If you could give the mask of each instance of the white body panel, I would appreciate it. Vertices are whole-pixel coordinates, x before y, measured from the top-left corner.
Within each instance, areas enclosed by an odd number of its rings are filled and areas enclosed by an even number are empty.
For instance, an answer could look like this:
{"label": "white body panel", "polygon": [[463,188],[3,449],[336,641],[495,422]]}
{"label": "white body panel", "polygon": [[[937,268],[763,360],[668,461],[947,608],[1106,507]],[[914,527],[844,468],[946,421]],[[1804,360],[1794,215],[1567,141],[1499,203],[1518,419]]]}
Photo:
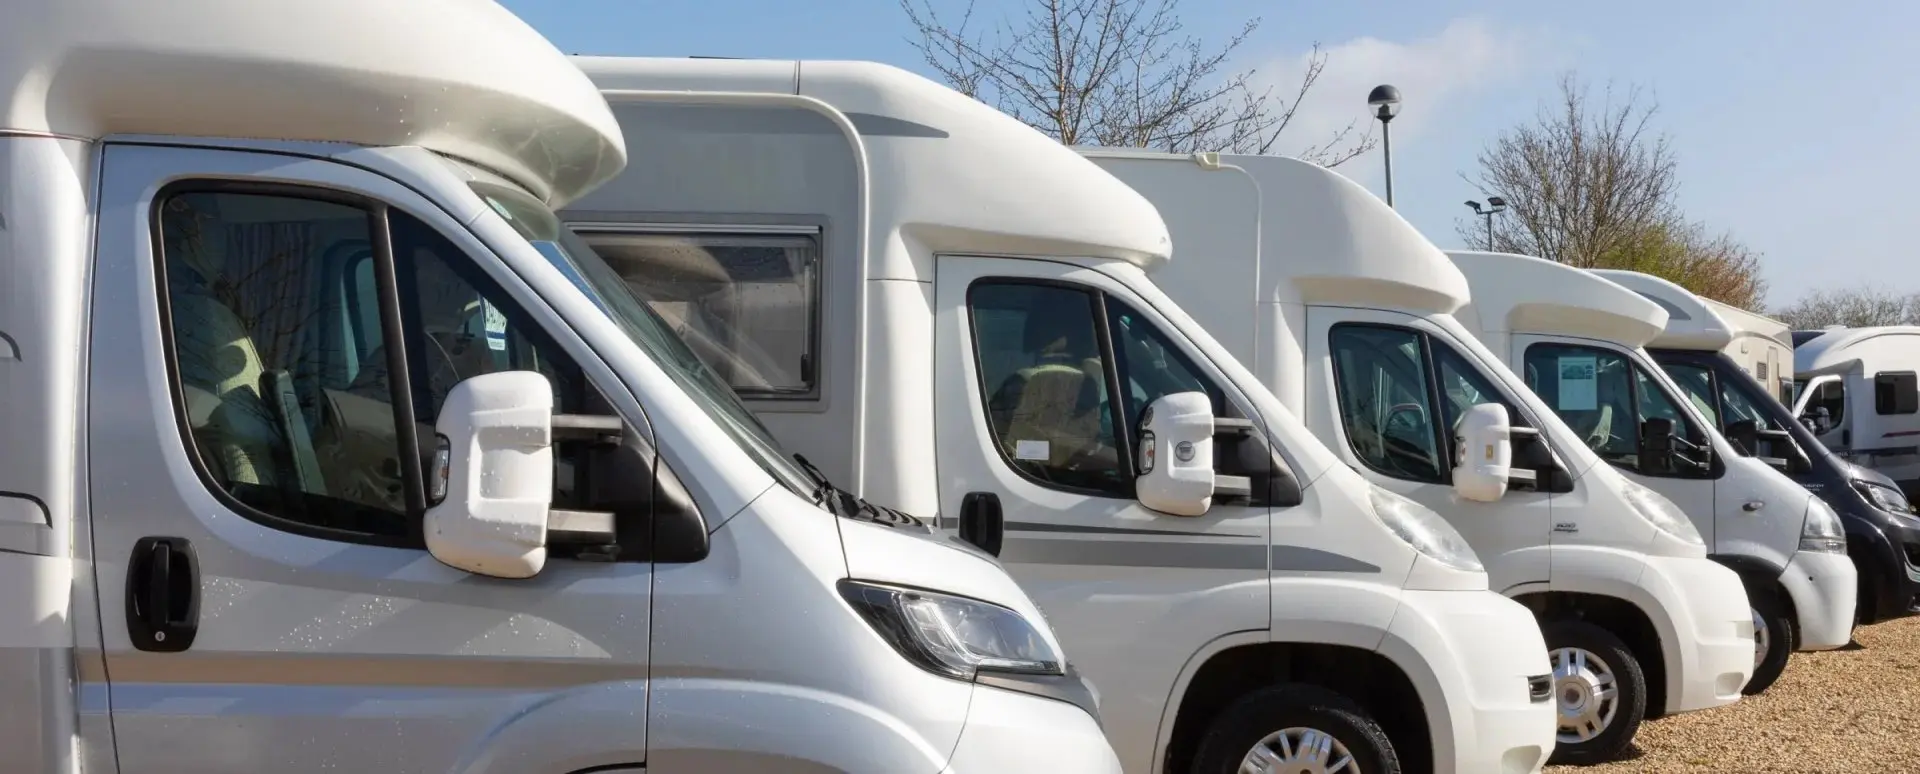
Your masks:
{"label": "white body panel", "polygon": [[[579,63],[606,91],[624,128],[637,139],[630,172],[573,205],[564,216],[590,242],[618,246],[646,236],[804,233],[819,251],[817,398],[766,397],[749,403],[775,434],[873,502],[959,521],[984,494],[1005,514],[1003,560],[1057,627],[1066,651],[1100,691],[1104,726],[1128,772],[1158,772],[1173,754],[1184,764],[1217,708],[1182,706],[1188,690],[1218,691],[1219,666],[1252,656],[1265,669],[1284,669],[1295,646],[1325,646],[1403,678],[1412,696],[1395,711],[1426,727],[1432,746],[1413,752],[1445,772],[1534,771],[1551,743],[1551,709],[1517,690],[1548,670],[1538,631],[1523,608],[1486,593],[1485,577],[1423,558],[1370,515],[1366,484],[1309,434],[1297,419],[1142,273],[1166,260],[1167,234],[1152,205],[1075,153],[983,105],[891,68],[853,63],[583,58]],[[1301,504],[1283,508],[1217,501],[1200,517],[1151,512],[1132,498],[1051,485],[1011,466],[1008,459],[1050,460],[1054,443],[1037,440],[1003,452],[983,407],[996,389],[1002,354],[978,355],[988,328],[971,294],[984,285],[1052,288],[1100,303],[1166,343],[1166,357],[1193,364],[1193,377],[1217,389],[1218,401],[1250,420],[1303,490]],[[1337,685],[1366,669],[1308,675]],[[1260,687],[1234,671],[1233,691]]]}
{"label": "white body panel", "polygon": [[[1697,549],[1663,537],[1622,499],[1620,474],[1602,462],[1484,345],[1454,318],[1472,312],[1466,279],[1442,253],[1378,199],[1331,171],[1297,160],[1270,157],[1220,156],[1218,165],[1164,154],[1089,149],[1082,152],[1156,202],[1181,251],[1152,276],[1283,397],[1346,462],[1372,482],[1424,503],[1442,514],[1471,541],[1488,570],[1493,588],[1516,598],[1542,598],[1558,593],[1594,594],[1632,603],[1660,634],[1658,659],[1670,683],[1668,710],[1698,709],[1735,699],[1737,692],[1706,700],[1726,663],[1699,666],[1700,639],[1692,617],[1719,610],[1741,613],[1740,606],[1696,602],[1641,586],[1654,564],[1695,565],[1706,575],[1726,574]],[[1360,457],[1360,440],[1348,432],[1330,342],[1336,330],[1355,325],[1425,337],[1431,351],[1447,350],[1547,439],[1574,482],[1569,492],[1553,493],[1512,488],[1495,503],[1466,501],[1445,483],[1382,470]],[[1709,641],[1724,643],[1727,632],[1709,629]]]}
{"label": "white body panel", "polygon": [[[1839,588],[1857,582],[1850,564],[1820,560],[1803,563],[1823,570],[1819,582],[1785,582],[1784,577],[1800,552],[1800,537],[1813,495],[1759,458],[1742,455],[1641,347],[1666,331],[1669,305],[1596,274],[1526,256],[1462,251],[1450,254],[1473,284],[1481,334],[1512,364],[1524,363],[1539,390],[1563,376],[1529,358],[1543,352],[1575,353],[1554,356],[1562,369],[1572,358],[1591,365],[1611,357],[1621,370],[1613,377],[1595,375],[1589,386],[1612,377],[1630,381],[1637,406],[1615,405],[1589,387],[1577,393],[1565,386],[1551,387],[1562,402],[1556,409],[1576,412],[1591,420],[1586,442],[1606,451],[1625,475],[1665,495],[1687,513],[1717,558],[1735,568],[1752,583],[1788,596],[1801,622],[1803,650],[1831,649],[1846,644],[1851,630],[1838,631],[1828,622],[1851,617],[1857,592]],[[1639,422],[1648,414],[1671,418],[1693,444],[1703,444],[1710,454],[1711,468],[1697,471],[1641,471],[1635,459]],[[1705,326],[1691,335],[1712,341],[1725,326]],[[1611,418],[1615,410],[1632,416]]]}
{"label": "white body panel", "polygon": [[[1058,644],[1034,604],[992,560],[922,527],[858,525],[811,502],[778,451],[728,417],[731,395],[701,391],[697,369],[645,338],[579,275],[584,262],[525,224],[620,171],[626,143],[596,88],[532,30],[492,2],[267,4],[210,0],[155,5],[119,0],[11,4],[0,37],[0,337],[0,619],[0,743],[10,772],[695,772],[799,769],[862,772],[1022,771],[1118,773],[1084,685],[1072,677],[959,680],[913,662],[845,598],[846,581],[904,585],[960,597],[1026,622],[1040,650]],[[490,579],[437,562],[421,532],[432,484],[409,453],[433,449],[432,422],[452,386],[479,372],[552,385],[556,407],[619,439],[599,457],[539,437],[541,422],[515,418],[511,455],[556,460],[553,501],[619,502],[600,553],[527,532],[514,542],[548,554]],[[533,508],[544,474],[503,487],[484,470],[468,497]],[[587,465],[645,491],[646,512],[574,474]],[[661,557],[652,527],[677,518],[687,556]],[[1040,726],[1057,734],[1043,759],[1024,758]]]}
{"label": "white body panel", "polygon": [[1667,348],[1723,352],[1779,400],[1790,404],[1794,366],[1791,330],[1784,322],[1694,294],[1667,280],[1643,273],[1620,270],[1591,270],[1594,274],[1635,292],[1660,306],[1668,315],[1663,331],[1643,345],[1650,349]]}

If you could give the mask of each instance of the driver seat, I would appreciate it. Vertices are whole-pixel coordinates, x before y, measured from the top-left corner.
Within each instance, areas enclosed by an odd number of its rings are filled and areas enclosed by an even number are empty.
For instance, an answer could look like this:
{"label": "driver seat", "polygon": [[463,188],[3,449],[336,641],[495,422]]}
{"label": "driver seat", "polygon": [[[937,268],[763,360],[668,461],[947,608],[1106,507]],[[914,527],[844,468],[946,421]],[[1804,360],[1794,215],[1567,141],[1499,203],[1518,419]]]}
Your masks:
{"label": "driver seat", "polygon": [[[1041,308],[1030,311],[1024,325],[1024,350],[1035,353],[1037,362],[1008,376],[989,403],[1007,453],[1016,459],[1056,468],[1064,467],[1079,454],[1094,451],[1103,445],[1101,434],[1100,388],[1104,373],[1093,346],[1091,326],[1081,310]],[[1042,458],[1030,447],[1023,458],[1019,444],[1036,441],[1044,444]]]}

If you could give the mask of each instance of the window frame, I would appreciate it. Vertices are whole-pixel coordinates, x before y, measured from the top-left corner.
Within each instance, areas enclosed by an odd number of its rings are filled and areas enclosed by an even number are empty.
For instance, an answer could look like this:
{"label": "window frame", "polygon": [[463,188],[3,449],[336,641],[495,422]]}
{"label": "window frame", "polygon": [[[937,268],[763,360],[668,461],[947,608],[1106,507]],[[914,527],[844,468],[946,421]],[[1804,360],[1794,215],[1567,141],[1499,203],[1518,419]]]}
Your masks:
{"label": "window frame", "polygon": [[[415,354],[425,351],[426,328],[421,324],[418,298],[410,303],[402,297],[415,281],[414,272],[400,272],[394,253],[393,205],[376,197],[315,184],[188,177],[160,187],[148,204],[149,234],[164,365],[178,433],[192,468],[203,487],[231,512],[274,530],[334,542],[426,551],[423,520],[429,503],[419,406],[437,409],[426,371],[414,368]],[[367,217],[367,253],[346,259],[337,278],[343,287],[358,287],[354,273],[362,262],[372,261],[379,331],[371,344],[385,348],[389,403],[392,409],[405,513],[395,513],[363,504],[356,506],[389,514],[405,523],[399,534],[358,531],[316,524],[248,505],[219,483],[193,432],[181,370],[162,207],[177,197],[196,194],[256,196],[318,202],[357,209]],[[437,257],[447,270],[482,298],[499,298],[493,305],[528,337],[531,347],[547,349],[572,371],[575,403],[592,405],[596,389],[582,366],[501,284],[474,263],[473,255],[428,218],[398,209],[427,233],[444,240],[452,254]],[[361,309],[357,300],[341,306],[355,317],[341,333],[359,345],[353,326]],[[573,465],[577,478],[585,475],[578,460]]]}
{"label": "window frame", "polygon": [[[1127,500],[1137,499],[1137,469],[1132,428],[1126,427],[1120,380],[1109,321],[1106,292],[1098,287],[1064,280],[1016,276],[977,277],[969,283],[965,293],[968,337],[978,396],[974,410],[985,426],[995,452],[1006,467],[1027,482],[1047,489],[1085,496]],[[1113,428],[1117,462],[1120,472],[1120,492],[1063,484],[1035,477],[1011,458],[987,411],[987,403],[995,388],[987,384],[981,353],[975,295],[984,286],[1025,286],[1055,288],[1088,296],[1096,342],[1103,365],[1103,377],[1109,397],[1107,411]]]}
{"label": "window frame", "polygon": [[[1920,413],[1920,400],[1916,400],[1914,409],[1903,411],[1898,409],[1900,398],[1900,382],[1903,380],[1911,384],[1920,380],[1914,370],[1888,370],[1875,372],[1872,378],[1874,389],[1874,411],[1877,416],[1903,416]],[[1905,391],[1910,395],[1920,389],[1920,385],[1915,385],[1915,390]],[[1894,407],[1888,408],[1889,402]]]}
{"label": "window frame", "polygon": [[693,239],[804,239],[811,243],[814,256],[814,279],[807,293],[807,348],[811,359],[802,375],[808,384],[805,392],[773,392],[728,385],[744,403],[766,403],[792,406],[825,403],[827,374],[824,330],[826,326],[827,247],[829,241],[824,227],[817,225],[673,224],[617,223],[595,221],[562,224],[612,264],[596,243],[598,239],[611,236],[678,237]]}
{"label": "window frame", "polygon": [[[1444,398],[1438,391],[1436,367],[1429,338],[1426,332],[1407,326],[1358,321],[1342,321],[1329,326],[1326,336],[1329,361],[1333,371],[1333,399],[1341,420],[1341,432],[1355,459],[1377,474],[1398,480],[1424,484],[1451,485],[1453,468],[1448,440],[1432,415],[1440,411],[1440,401]],[[1411,335],[1418,344],[1422,361],[1419,365],[1424,393],[1428,403],[1429,435],[1435,444],[1437,475],[1433,478],[1417,478],[1379,468],[1358,449],[1351,431],[1352,422],[1343,394],[1346,382],[1340,360],[1335,351],[1334,336],[1348,329],[1372,330]]]}
{"label": "window frame", "polygon": [[[188,177],[158,188],[148,204],[149,237],[162,351],[177,433],[198,480],[217,501],[239,516],[278,531],[336,542],[425,550],[423,523],[427,505],[424,470],[411,387],[410,354],[400,333],[401,312],[391,240],[390,205],[377,198],[319,185]],[[319,525],[268,512],[242,502],[217,481],[193,433],[180,366],[162,208],[176,197],[190,194],[243,195],[297,199],[348,207],[365,212],[377,288],[382,342],[386,349],[390,400],[392,404],[406,513],[398,515],[405,523],[405,534],[368,533]]]}
{"label": "window frame", "polygon": [[[1521,363],[1525,364],[1537,347],[1583,350],[1601,356],[1618,357],[1627,367],[1628,400],[1635,413],[1632,424],[1634,453],[1637,458],[1644,439],[1641,433],[1642,417],[1641,378],[1645,379],[1659,389],[1659,379],[1649,368],[1664,368],[1658,362],[1644,362],[1627,352],[1599,345],[1558,340],[1530,341],[1522,354]],[[1678,426],[1675,435],[1683,441],[1708,448],[1709,470],[1693,472],[1640,470],[1637,463],[1631,468],[1596,452],[1601,459],[1614,467],[1643,476],[1682,480],[1718,479],[1725,471],[1725,462],[1714,447],[1712,437],[1720,433],[1720,428],[1702,426],[1685,411],[1683,401],[1689,400],[1686,396],[1670,394],[1660,389],[1660,394],[1674,406],[1680,420],[1693,429],[1700,437],[1691,437]],[[1550,400],[1547,407],[1559,414]]]}

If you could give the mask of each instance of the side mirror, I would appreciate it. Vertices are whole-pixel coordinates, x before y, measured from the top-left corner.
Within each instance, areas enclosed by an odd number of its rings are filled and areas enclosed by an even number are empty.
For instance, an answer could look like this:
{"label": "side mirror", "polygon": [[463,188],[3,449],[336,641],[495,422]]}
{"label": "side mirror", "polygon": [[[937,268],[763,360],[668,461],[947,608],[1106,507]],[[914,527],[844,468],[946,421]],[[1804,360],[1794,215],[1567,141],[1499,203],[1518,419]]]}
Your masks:
{"label": "side mirror", "polygon": [[1496,502],[1505,495],[1512,470],[1512,449],[1510,417],[1505,406],[1497,403],[1481,403],[1468,408],[1460,419],[1456,435],[1458,465],[1453,471],[1453,488],[1461,498],[1480,502]]}
{"label": "side mirror", "polygon": [[1641,442],[1638,451],[1638,465],[1642,472],[1662,471],[1670,467],[1676,452],[1676,436],[1672,420],[1665,418],[1648,418],[1641,423]]}
{"label": "side mirror", "polygon": [[1177,516],[1201,516],[1210,509],[1215,489],[1214,444],[1215,420],[1210,399],[1202,392],[1182,392],[1163,396],[1148,406],[1141,419],[1138,445],[1136,491],[1137,499],[1148,508]]}
{"label": "side mirror", "polygon": [[449,393],[436,424],[437,446],[430,476],[430,499],[438,502],[426,510],[423,527],[428,550],[441,563],[476,574],[505,578],[528,578],[540,572],[547,558],[547,536],[554,477],[552,442],[554,406],[551,387],[545,375],[527,370],[483,374],[458,383]]}
{"label": "side mirror", "polygon": [[1760,446],[1761,430],[1757,422],[1751,419],[1745,419],[1728,424],[1724,430],[1725,437],[1730,441],[1741,451],[1753,456],[1760,456]]}

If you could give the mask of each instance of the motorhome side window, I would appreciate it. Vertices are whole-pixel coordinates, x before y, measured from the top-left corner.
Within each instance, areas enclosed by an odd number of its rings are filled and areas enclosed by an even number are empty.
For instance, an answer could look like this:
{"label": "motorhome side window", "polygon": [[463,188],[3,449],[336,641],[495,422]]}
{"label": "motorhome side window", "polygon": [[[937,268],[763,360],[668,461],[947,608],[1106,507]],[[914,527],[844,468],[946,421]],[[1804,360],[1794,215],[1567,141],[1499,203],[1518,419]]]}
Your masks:
{"label": "motorhome side window", "polygon": [[1099,302],[1093,291],[1049,284],[992,281],[973,284],[968,295],[979,372],[988,421],[1004,457],[1014,469],[1039,482],[1116,497],[1131,497],[1130,476],[1123,475],[1113,407],[1108,388],[1109,360],[1099,332]]}
{"label": "motorhome side window", "polygon": [[1879,415],[1905,415],[1920,412],[1920,382],[1913,371],[1879,372],[1874,375],[1875,412]]}
{"label": "motorhome side window", "polygon": [[1344,324],[1335,326],[1329,333],[1329,348],[1332,353],[1337,397],[1349,444],[1363,464],[1384,475],[1424,482],[1445,482],[1446,476],[1437,435],[1428,354],[1422,335],[1414,331],[1395,327]]}
{"label": "motorhome side window", "polygon": [[[1225,394],[1137,310],[1089,288],[1003,279],[977,282],[969,289],[968,300],[987,419],[1002,454],[1012,468],[1041,483],[1114,497],[1132,498],[1132,461],[1122,452],[1128,448],[1136,425],[1150,403],[1172,393],[1199,391],[1207,395],[1217,416],[1225,410]],[[1111,399],[1110,385],[1119,385],[1120,401]]]}
{"label": "motorhome side window", "polygon": [[[1603,348],[1558,344],[1533,344],[1526,351],[1524,377],[1531,388],[1601,457],[1616,466],[1639,470],[1640,422],[1652,417],[1672,420],[1676,436],[1698,444],[1706,439],[1648,373],[1619,352]],[[1666,471],[1640,471],[1652,476]]]}
{"label": "motorhome side window", "polygon": [[[576,367],[549,354],[558,352],[446,238],[404,213],[320,193],[211,189],[179,189],[160,198],[158,224],[169,337],[187,435],[209,483],[238,504],[241,513],[282,529],[336,539],[418,547],[416,522],[425,503],[409,503],[401,458],[410,442],[430,454],[432,425],[451,387],[465,378],[501,370],[535,370],[549,376],[562,411],[582,404],[584,383]],[[391,243],[402,329],[396,331],[383,322],[375,243]],[[412,404],[418,429],[399,426],[387,352],[404,351],[409,380],[398,392]],[[558,497],[573,486],[570,477],[560,476]]]}
{"label": "motorhome side window", "polygon": [[820,322],[819,249],[814,235],[677,235],[582,231],[578,234],[629,284],[634,285],[698,356],[740,395],[750,399],[792,399],[818,397],[818,349]]}
{"label": "motorhome side window", "polygon": [[[1764,430],[1784,430],[1769,412],[1765,411],[1747,391],[1718,377],[1706,366],[1677,363],[1666,366],[1665,370],[1687,397],[1721,430],[1743,421],[1753,421],[1757,428]],[[1752,456],[1757,450],[1748,449],[1733,441],[1734,447],[1744,455]]]}

